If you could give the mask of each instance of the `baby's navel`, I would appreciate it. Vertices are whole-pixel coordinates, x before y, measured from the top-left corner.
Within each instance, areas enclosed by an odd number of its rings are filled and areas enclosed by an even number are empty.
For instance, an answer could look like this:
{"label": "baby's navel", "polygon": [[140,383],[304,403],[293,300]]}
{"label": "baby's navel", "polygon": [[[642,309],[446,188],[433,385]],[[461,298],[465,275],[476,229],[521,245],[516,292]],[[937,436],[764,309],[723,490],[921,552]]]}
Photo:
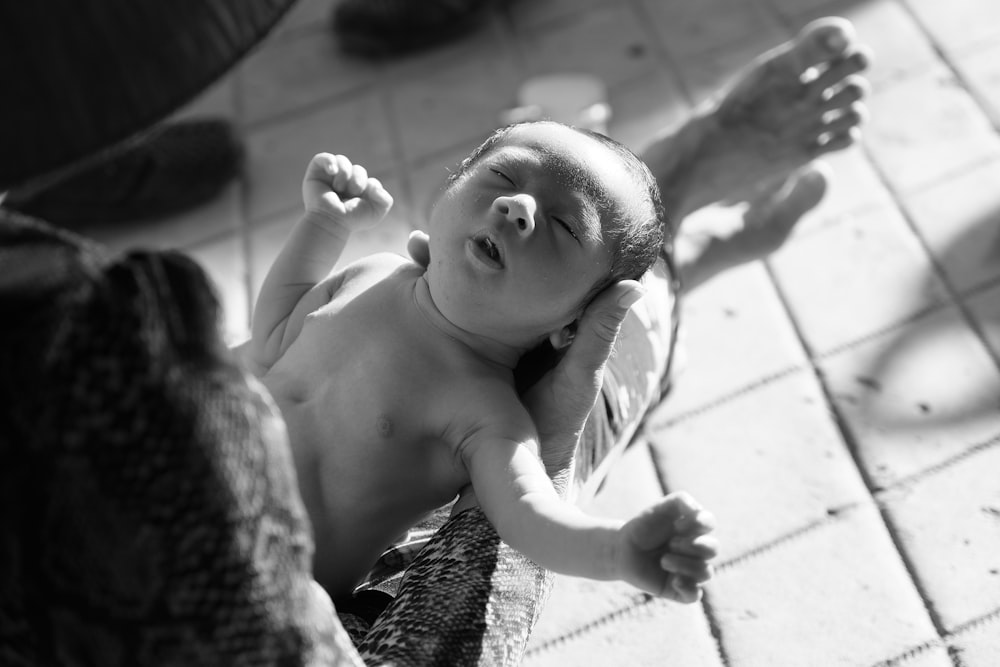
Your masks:
{"label": "baby's navel", "polygon": [[384,413],[379,415],[376,420],[376,430],[379,435],[384,438],[390,438],[393,434],[394,428],[393,423],[390,417]]}

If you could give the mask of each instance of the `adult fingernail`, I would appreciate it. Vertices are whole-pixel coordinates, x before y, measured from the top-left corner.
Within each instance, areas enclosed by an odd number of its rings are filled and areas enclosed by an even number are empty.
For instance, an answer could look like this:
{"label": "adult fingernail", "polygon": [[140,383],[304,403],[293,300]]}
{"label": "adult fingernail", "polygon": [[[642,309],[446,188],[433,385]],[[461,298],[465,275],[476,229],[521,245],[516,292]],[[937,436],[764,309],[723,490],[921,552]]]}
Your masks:
{"label": "adult fingernail", "polygon": [[639,286],[631,289],[620,296],[617,302],[620,307],[629,308],[641,298],[645,295],[646,289],[640,286]]}

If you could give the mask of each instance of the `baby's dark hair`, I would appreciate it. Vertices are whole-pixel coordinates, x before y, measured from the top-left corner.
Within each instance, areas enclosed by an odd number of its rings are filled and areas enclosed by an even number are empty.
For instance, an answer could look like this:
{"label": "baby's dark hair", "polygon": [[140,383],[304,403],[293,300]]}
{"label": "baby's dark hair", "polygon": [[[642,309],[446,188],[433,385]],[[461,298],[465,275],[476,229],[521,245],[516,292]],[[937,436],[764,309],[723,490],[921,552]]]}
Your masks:
{"label": "baby's dark hair", "polygon": [[628,220],[621,216],[610,216],[602,226],[602,233],[612,249],[612,265],[609,274],[590,289],[583,299],[581,307],[586,307],[592,299],[610,285],[621,280],[640,278],[653,264],[660,254],[668,228],[659,188],[655,178],[644,161],[625,145],[599,132],[546,120],[512,124],[498,129],[468,155],[449,176],[447,182],[449,187],[462,177],[499,145],[517,127],[544,123],[562,125],[593,139],[619,156],[629,173],[644,189],[648,196],[648,205],[637,219]]}

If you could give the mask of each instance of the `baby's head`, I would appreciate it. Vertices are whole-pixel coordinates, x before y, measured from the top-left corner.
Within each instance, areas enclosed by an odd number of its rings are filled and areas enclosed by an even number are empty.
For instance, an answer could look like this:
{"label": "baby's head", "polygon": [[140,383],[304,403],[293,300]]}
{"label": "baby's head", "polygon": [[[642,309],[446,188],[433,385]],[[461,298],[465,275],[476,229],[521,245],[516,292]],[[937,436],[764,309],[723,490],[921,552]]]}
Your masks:
{"label": "baby's head", "polygon": [[664,215],[657,183],[644,162],[625,146],[601,134],[547,121],[511,125],[497,130],[461,163],[430,214],[431,260],[427,276],[437,304],[448,318],[465,328],[485,320],[492,321],[491,330],[510,331],[514,336],[549,335],[572,324],[593,297],[615,281],[640,278],[656,260],[664,240]]}

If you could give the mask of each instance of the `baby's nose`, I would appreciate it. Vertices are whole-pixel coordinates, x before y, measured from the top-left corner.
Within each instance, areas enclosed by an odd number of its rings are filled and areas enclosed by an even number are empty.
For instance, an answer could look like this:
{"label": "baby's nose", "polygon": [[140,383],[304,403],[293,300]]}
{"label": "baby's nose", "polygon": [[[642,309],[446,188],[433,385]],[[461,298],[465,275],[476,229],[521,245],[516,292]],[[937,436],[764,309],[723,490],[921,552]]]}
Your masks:
{"label": "baby's nose", "polygon": [[511,196],[502,196],[497,198],[494,203],[494,208],[507,220],[516,225],[517,233],[521,236],[527,236],[534,232],[535,224],[535,217],[537,206],[533,197],[524,193]]}

